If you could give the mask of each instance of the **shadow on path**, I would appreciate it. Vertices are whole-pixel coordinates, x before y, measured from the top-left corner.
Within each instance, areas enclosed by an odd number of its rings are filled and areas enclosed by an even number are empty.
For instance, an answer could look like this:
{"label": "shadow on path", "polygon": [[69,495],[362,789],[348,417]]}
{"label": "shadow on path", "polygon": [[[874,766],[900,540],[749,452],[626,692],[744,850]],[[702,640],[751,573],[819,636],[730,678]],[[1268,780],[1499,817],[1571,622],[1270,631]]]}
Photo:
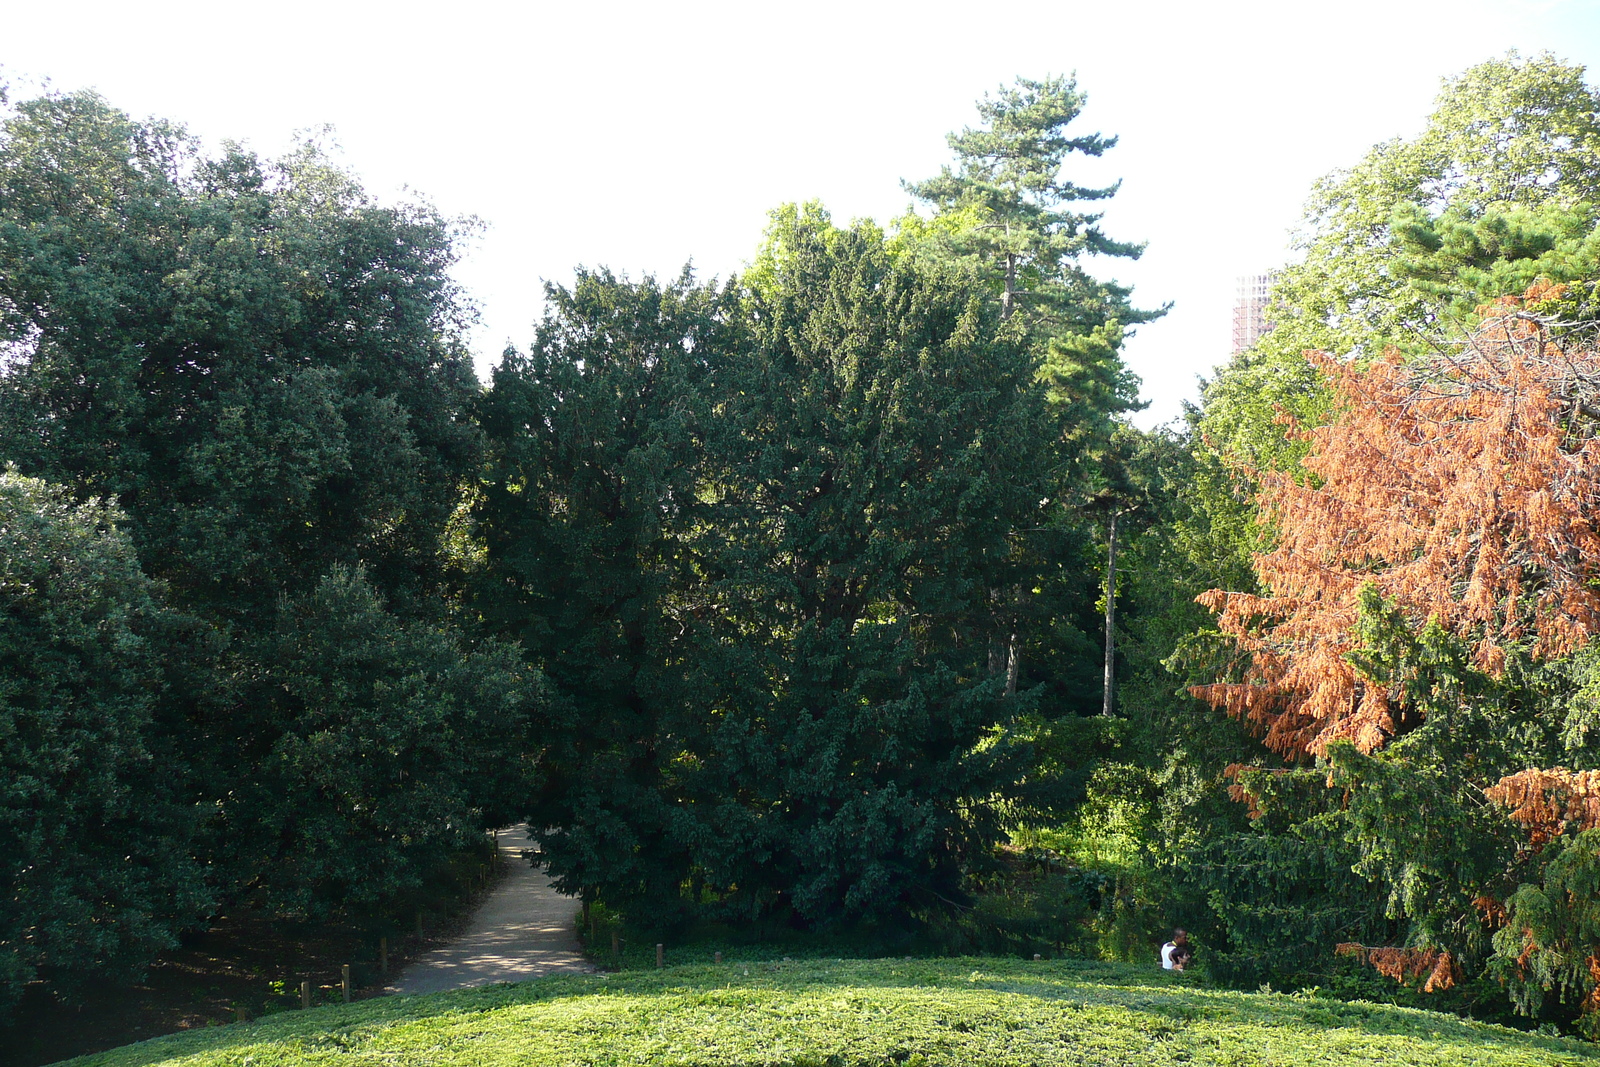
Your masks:
{"label": "shadow on path", "polygon": [[596,970],[582,955],[575,928],[578,901],[555,890],[544,872],[528,863],[521,854],[532,846],[524,824],[498,831],[497,841],[501,859],[511,870],[475,915],[462,937],[413,961],[385,992],[408,994],[430,993],[500,982],[517,982],[555,972],[591,972]]}

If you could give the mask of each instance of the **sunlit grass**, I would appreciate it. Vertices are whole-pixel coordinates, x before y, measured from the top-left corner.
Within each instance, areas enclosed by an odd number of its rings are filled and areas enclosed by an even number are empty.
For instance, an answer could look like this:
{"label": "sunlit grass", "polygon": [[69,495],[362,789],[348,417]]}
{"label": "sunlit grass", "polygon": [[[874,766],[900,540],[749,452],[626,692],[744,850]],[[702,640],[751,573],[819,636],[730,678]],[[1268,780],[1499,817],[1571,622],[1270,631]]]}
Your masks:
{"label": "sunlit grass", "polygon": [[367,1064],[406,1067],[614,1064],[779,1065],[1119,1065],[1206,1064],[1257,1065],[1547,1065],[1600,1062],[1595,1047],[1408,1009],[1292,996],[1202,990],[1191,979],[1120,964],[979,959],[735,962],[610,975],[553,977],[522,984],[424,997],[397,997],[281,1015],[257,1022],[169,1036],[73,1062],[114,1067],[231,1065]]}

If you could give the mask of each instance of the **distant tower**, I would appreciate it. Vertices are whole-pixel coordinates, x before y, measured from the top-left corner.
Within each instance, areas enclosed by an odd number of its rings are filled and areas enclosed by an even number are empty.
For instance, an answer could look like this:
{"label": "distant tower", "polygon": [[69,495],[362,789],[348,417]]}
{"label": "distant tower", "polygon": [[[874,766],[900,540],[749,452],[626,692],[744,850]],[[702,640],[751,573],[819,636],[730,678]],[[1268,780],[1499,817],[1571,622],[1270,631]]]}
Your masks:
{"label": "distant tower", "polygon": [[1267,333],[1271,331],[1272,323],[1266,319],[1270,286],[1277,277],[1276,271],[1263,274],[1242,276],[1237,279],[1237,296],[1233,314],[1232,352],[1236,354],[1252,347]]}

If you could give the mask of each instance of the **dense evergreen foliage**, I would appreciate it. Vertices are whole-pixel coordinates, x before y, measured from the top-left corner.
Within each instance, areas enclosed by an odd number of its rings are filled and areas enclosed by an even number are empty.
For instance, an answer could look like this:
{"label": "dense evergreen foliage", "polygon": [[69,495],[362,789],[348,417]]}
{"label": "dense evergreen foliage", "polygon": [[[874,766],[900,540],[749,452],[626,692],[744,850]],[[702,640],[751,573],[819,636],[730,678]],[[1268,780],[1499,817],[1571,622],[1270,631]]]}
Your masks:
{"label": "dense evergreen foliage", "polygon": [[236,712],[235,729],[259,739],[251,773],[238,775],[211,829],[216,851],[230,871],[280,908],[316,915],[338,908],[378,911],[415,891],[444,856],[482,844],[483,829],[512,822],[534,776],[534,743],[529,724],[541,690],[512,647],[488,642],[470,649],[455,627],[389,612],[363,569],[333,568],[308,593],[284,598],[274,629],[253,644],[248,676],[238,681],[245,698]]}
{"label": "dense evergreen foliage", "polygon": [[582,275],[573,291],[551,289],[549,311],[529,354],[508,353],[478,411],[490,448],[472,514],[485,555],[473,585],[473,605],[492,631],[516,638],[549,680],[552,697],[542,720],[541,789],[530,810],[555,870],[570,888],[622,902],[642,898],[675,909],[679,885],[690,869],[689,801],[713,797],[724,784],[697,767],[691,755],[703,747],[713,693],[726,686],[715,665],[716,649],[703,541],[711,524],[704,442],[714,416],[709,384],[713,369],[736,346],[736,299],[684,277],[666,287],[602,274]]}
{"label": "dense evergreen foliage", "polygon": [[[0,732],[5,762],[82,806],[57,812],[41,791],[20,851],[7,850],[5,968],[21,981],[43,964],[81,980],[124,960],[136,967],[180,929],[247,903],[290,912],[394,907],[526,789],[527,718],[539,691],[524,667],[505,649],[474,650],[452,621],[442,537],[481,446],[466,409],[478,391],[457,331],[465,313],[449,280],[454,228],[424,206],[379,207],[309,144],[279,163],[234,148],[210,158],[173,126],[134,122],[87,93],[25,101],[6,116],[0,152],[0,457],[59,489],[8,488],[11,507],[38,506],[37,527],[83,543],[81,578],[48,556],[13,558],[17,611],[55,626],[78,614],[92,633],[34,634],[8,658],[3,688],[27,714],[59,718]],[[58,888],[29,883],[54,870]]]}
{"label": "dense evergreen foliage", "polygon": [[423,204],[379,205],[311,143],[275,162],[233,147],[209,156],[174,126],[132,121],[90,94],[50,95],[8,109],[0,147],[0,900],[0,1012],[31,982],[130,974],[180,933],[231,907],[304,917],[392,915],[489,827],[527,818],[555,878],[605,919],[667,939],[703,921],[800,937],[1101,953],[1144,961],[1174,923],[1190,928],[1212,980],[1319,986],[1600,1032],[1596,596],[1600,365],[1593,329],[1600,272],[1600,98],[1577,67],[1509,54],[1448,81],[1424,133],[1384,144],[1313,189],[1295,263],[1278,275],[1268,336],[1219,371],[1182,428],[1136,431],[1137,385],[1119,356],[1129,329],[1160,316],[1090,266],[1141,252],[1104,234],[1096,208],[1116,191],[1075,184],[1069,167],[1116,141],[1071,130],[1086,102],[1072,78],[1020,81],[979,103],[981,125],[950,136],[953,165],[908,188],[925,213],[840,227],[815,203],[778,208],[748,269],[720,283],[581,270],[571,288],[552,285],[531,346],[507,351],[487,389],[474,380],[461,336],[471,312],[449,279],[460,228]]}
{"label": "dense evergreen foliage", "polygon": [[896,915],[961,897],[961,872],[999,833],[992,811],[1019,774],[1002,728],[1021,708],[987,672],[991,588],[1025,579],[1008,545],[1019,529],[1035,523],[1051,484],[1051,415],[1034,381],[1034,358],[960,269],[891,253],[873,227],[836,228],[818,208],[777,213],[766,246],[736,291],[585,276],[574,293],[557,292],[531,357],[510,356],[483,405],[493,460],[476,514],[488,551],[478,605],[485,617],[522,638],[559,693],[541,823],[552,868],[570,886],[622,907],[647,901],[656,916],[699,902],[706,913],[745,918],[782,913],[811,924]]}
{"label": "dense evergreen foliage", "polygon": [[[3,691],[22,727],[0,735],[5,761],[19,770],[19,856],[6,890],[40,902],[6,915],[7,996],[51,968],[132,965],[222,908],[302,916],[391,914],[487,826],[529,816],[561,884],[658,928],[696,917],[899,928],[968,906],[969,881],[1020,812],[1057,810],[1081,794],[1087,757],[1040,726],[1093,708],[1093,581],[1079,572],[1093,536],[1075,515],[1135,386],[1115,356],[1131,311],[1125,289],[1090,278],[1080,256],[1137,254],[1054,203],[1111,194],[983,172],[969,145],[932,222],[836,227],[819,206],[780,209],[750,271],[720,286],[582,273],[570,292],[556,286],[530,352],[508,354],[488,391],[474,382],[460,335],[470,314],[449,278],[458,228],[423,205],[380,206],[311,143],[274,162],[233,146],[211,157],[175,126],[131,120],[88,93],[18,103],[0,134],[0,447],[21,529],[84,527],[107,548],[85,555],[118,629],[18,639]],[[1033,177],[1054,175],[1073,151],[1103,152],[1112,139],[1064,137],[1082,102],[1069,81],[1009,89],[988,133],[1028,152]],[[1012,189],[993,209],[1029,219],[1033,240],[996,286],[993,254],[962,237],[970,182]],[[82,581],[18,579],[18,618],[70,619]],[[79,749],[50,730],[83,730],[111,745],[92,785],[72,786]],[[45,785],[63,808],[57,826],[35,828],[20,812]],[[51,640],[112,665],[97,674],[27,649]],[[33,858],[74,847],[46,888]],[[100,709],[81,724],[64,710],[76,701]],[[1039,665],[1018,674],[1024,639]]]}
{"label": "dense evergreen foliage", "polygon": [[95,972],[136,973],[151,952],[174,944],[176,932],[208,903],[209,894],[191,851],[197,820],[169,772],[175,740],[157,730],[166,646],[184,635],[181,623],[160,603],[159,590],[141,572],[130,539],[116,528],[116,512],[100,501],[77,503],[62,489],[0,469],[0,895],[0,946],[0,1012],[10,1012],[26,983],[44,977],[69,990]]}

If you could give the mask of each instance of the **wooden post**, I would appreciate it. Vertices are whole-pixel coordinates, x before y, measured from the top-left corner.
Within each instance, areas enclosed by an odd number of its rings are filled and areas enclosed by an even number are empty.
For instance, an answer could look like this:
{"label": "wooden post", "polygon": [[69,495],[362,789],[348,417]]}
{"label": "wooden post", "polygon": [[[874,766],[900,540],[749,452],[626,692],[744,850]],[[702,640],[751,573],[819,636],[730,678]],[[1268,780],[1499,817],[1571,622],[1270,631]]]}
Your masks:
{"label": "wooden post", "polygon": [[1041,956],[1038,952],[1033,955],[1033,960],[1037,962],[1041,960]]}
{"label": "wooden post", "polygon": [[380,937],[379,951],[380,955],[380,971],[382,976],[387,977],[388,973],[388,951],[387,936]]}
{"label": "wooden post", "polygon": [[343,1002],[349,1004],[351,997],[351,988],[350,965],[346,964],[341,967],[341,985]]}
{"label": "wooden post", "polygon": [[301,984],[301,1005],[302,1009],[309,1009],[311,1006],[311,982],[308,980],[303,980]]}
{"label": "wooden post", "polygon": [[723,961],[723,957],[722,952],[718,951],[714,953],[714,962],[717,964],[721,964]]}
{"label": "wooden post", "polygon": [[664,943],[656,943],[656,963],[658,968],[664,967]]}

